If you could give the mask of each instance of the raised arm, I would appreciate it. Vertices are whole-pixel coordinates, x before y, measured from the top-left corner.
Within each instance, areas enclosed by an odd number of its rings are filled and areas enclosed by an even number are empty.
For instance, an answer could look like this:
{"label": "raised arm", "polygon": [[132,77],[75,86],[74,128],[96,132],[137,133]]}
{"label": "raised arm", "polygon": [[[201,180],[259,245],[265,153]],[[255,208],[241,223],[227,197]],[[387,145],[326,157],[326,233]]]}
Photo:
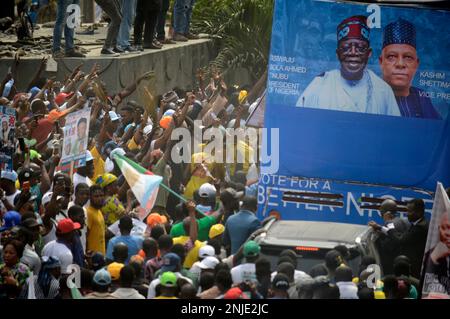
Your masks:
{"label": "raised arm", "polygon": [[189,214],[190,220],[189,232],[189,236],[193,244],[197,240],[198,236],[198,226],[196,218],[196,212],[195,208],[196,206],[195,202],[189,200],[186,204],[187,209]]}
{"label": "raised arm", "polygon": [[41,76],[42,72],[44,71],[47,64],[48,57],[43,57],[41,60],[40,64],[34,76],[27,86],[26,92],[29,92],[32,87],[35,86]]}

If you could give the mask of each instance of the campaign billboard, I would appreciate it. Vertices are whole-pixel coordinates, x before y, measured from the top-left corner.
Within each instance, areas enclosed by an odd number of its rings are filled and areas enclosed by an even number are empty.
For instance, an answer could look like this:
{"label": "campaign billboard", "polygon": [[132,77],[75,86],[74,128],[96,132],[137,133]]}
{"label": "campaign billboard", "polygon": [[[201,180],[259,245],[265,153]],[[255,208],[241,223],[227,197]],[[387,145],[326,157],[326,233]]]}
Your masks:
{"label": "campaign billboard", "polygon": [[[391,196],[400,201],[405,197],[419,197],[430,200],[437,181],[450,184],[450,155],[448,114],[450,102],[450,63],[446,53],[450,46],[447,24],[450,18],[450,12],[413,7],[310,0],[275,0],[273,27],[269,64],[265,121],[265,128],[279,128],[279,169],[276,176],[326,180],[331,188],[323,192],[352,198]],[[284,199],[268,200],[271,188],[280,187],[262,175],[259,186],[260,215],[264,206],[269,210],[283,207],[287,219],[298,219],[297,215],[312,213],[304,204],[295,209],[287,208]],[[358,213],[344,201],[344,207],[337,208],[336,213],[316,220],[331,220],[365,224],[368,220],[368,211],[358,218],[347,218]],[[312,191],[295,184],[293,191]]]}

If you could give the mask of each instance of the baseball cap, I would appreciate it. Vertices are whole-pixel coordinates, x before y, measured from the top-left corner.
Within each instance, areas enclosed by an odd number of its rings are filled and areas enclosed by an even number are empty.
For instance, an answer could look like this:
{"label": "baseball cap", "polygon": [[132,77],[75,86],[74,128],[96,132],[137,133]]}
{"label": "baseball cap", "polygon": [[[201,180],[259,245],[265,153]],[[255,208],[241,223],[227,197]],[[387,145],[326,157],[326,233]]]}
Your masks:
{"label": "baseball cap", "polygon": [[225,230],[225,226],[221,224],[216,224],[212,226],[209,231],[209,238],[212,239],[223,234]]}
{"label": "baseball cap", "polygon": [[0,226],[0,232],[2,232],[20,224],[21,222],[21,215],[16,211],[8,211],[3,217],[4,224],[1,228]]}
{"label": "baseball cap", "polygon": [[35,177],[35,173],[33,169],[27,167],[21,170],[18,175],[18,178],[20,182],[25,181],[29,181],[34,175]]}
{"label": "baseball cap", "polygon": [[273,278],[272,283],[273,288],[281,290],[286,291],[290,288],[289,279],[285,274],[279,273]]}
{"label": "baseball cap", "polygon": [[43,156],[38,152],[36,151],[31,149],[30,152],[30,159],[32,160],[36,158],[40,159]]}
{"label": "baseball cap", "polygon": [[199,258],[214,257],[215,255],[215,250],[212,246],[208,245],[203,245],[199,250]]}
{"label": "baseball cap", "polygon": [[172,120],[172,116],[165,116],[163,117],[162,117],[159,123],[159,126],[164,129],[170,128],[169,127]]}
{"label": "baseball cap", "polygon": [[102,267],[105,265],[105,261],[104,257],[101,253],[97,252],[93,254],[91,258],[91,263],[93,267],[93,268],[97,268]]}
{"label": "baseball cap", "polygon": [[111,120],[111,121],[115,121],[120,120],[121,117],[115,112],[113,111],[109,111],[109,113],[108,113]]}
{"label": "baseball cap", "polygon": [[164,255],[162,259],[162,264],[161,271],[164,272],[171,271],[175,271],[179,265],[181,261],[180,257],[177,254],[173,253],[169,253],[165,255]]}
{"label": "baseball cap", "polygon": [[94,275],[93,280],[95,284],[103,286],[110,285],[112,280],[110,273],[104,268],[97,270]]}
{"label": "baseball cap", "polygon": [[96,180],[96,184],[101,186],[103,188],[111,184],[116,181],[117,181],[117,177],[114,175],[110,173],[105,173],[105,174],[98,176]]}
{"label": "baseball cap", "polygon": [[149,124],[145,126],[143,130],[144,135],[148,135],[152,130],[153,129],[153,125],[151,124]]}
{"label": "baseball cap", "polygon": [[248,95],[248,92],[246,90],[242,90],[239,92],[238,99],[239,103],[242,104],[244,102]]}
{"label": "baseball cap", "polygon": [[172,272],[168,271],[166,272],[165,272],[161,275],[160,280],[161,285],[167,287],[176,287],[177,283],[177,278],[175,274]]}
{"label": "baseball cap", "polygon": [[216,195],[216,189],[212,184],[208,183],[205,183],[201,185],[198,192],[200,197],[205,198],[215,197]]}
{"label": "baseball cap", "polygon": [[67,110],[61,111],[54,109],[50,111],[47,117],[47,119],[53,122],[66,115],[68,112]]}
{"label": "baseball cap", "polygon": [[252,240],[250,240],[244,244],[243,252],[245,257],[249,257],[258,256],[260,252],[260,248],[259,244]]}
{"label": "baseball cap", "polygon": [[74,94],[74,92],[69,93],[61,92],[55,98],[55,103],[59,106],[63,104],[66,100],[67,98],[71,98]]}
{"label": "baseball cap", "polygon": [[161,215],[157,213],[151,213],[147,218],[147,224],[149,227],[153,227],[160,224],[163,224],[163,220]]}
{"label": "baseball cap", "polygon": [[214,257],[208,256],[199,263],[198,266],[202,269],[209,269],[213,270],[220,262],[216,257]]}
{"label": "baseball cap", "polygon": [[236,287],[229,289],[224,295],[224,299],[249,299],[247,295],[245,295],[241,289],[237,287]]}
{"label": "baseball cap", "polygon": [[81,225],[78,223],[74,223],[70,218],[67,218],[60,220],[57,225],[57,231],[62,234],[65,234],[75,230],[80,229]]}
{"label": "baseball cap", "polygon": [[14,171],[6,171],[2,170],[1,175],[1,179],[6,179],[13,182],[17,182],[16,181],[18,177],[17,173]]}
{"label": "baseball cap", "polygon": [[40,92],[40,88],[39,88],[35,86],[31,88],[29,92],[30,94],[31,92],[31,98],[33,98]]}
{"label": "baseball cap", "polygon": [[172,116],[175,112],[175,110],[171,109],[169,109],[165,111],[163,115],[163,117],[166,116]]}
{"label": "baseball cap", "polygon": [[21,222],[21,226],[22,226],[28,229],[39,227],[40,225],[35,218],[28,218]]}
{"label": "baseball cap", "polygon": [[113,262],[107,266],[107,270],[110,274],[113,281],[118,280],[120,277],[120,272],[121,270],[125,265],[121,263]]}

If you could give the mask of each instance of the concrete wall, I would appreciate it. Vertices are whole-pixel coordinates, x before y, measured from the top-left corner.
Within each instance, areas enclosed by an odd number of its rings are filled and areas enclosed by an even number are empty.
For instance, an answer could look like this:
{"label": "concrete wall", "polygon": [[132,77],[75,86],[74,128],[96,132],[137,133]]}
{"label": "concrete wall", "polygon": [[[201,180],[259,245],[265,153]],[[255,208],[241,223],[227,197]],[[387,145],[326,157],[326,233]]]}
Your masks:
{"label": "concrete wall", "polygon": [[[131,83],[141,74],[147,71],[154,70],[157,78],[156,83],[156,93],[161,94],[171,89],[176,86],[183,87],[192,87],[195,83],[195,73],[198,68],[207,65],[211,59],[215,58],[215,51],[211,40],[197,40],[197,41],[157,51],[145,51],[145,53],[124,55],[116,58],[98,57],[88,57],[84,59],[67,58],[59,60],[58,65],[58,69],[56,73],[44,73],[46,77],[56,76],[56,80],[63,81],[65,76],[76,66],[84,61],[83,71],[88,72],[94,63],[99,63],[101,70],[100,77],[107,85],[109,95],[118,92]],[[25,58],[21,60],[18,71],[18,76],[19,80],[18,89],[24,89],[35,73],[39,65],[41,58]],[[0,77],[3,77],[13,62],[11,58],[2,58],[0,61]],[[135,99],[142,103],[135,92],[130,98]]]}

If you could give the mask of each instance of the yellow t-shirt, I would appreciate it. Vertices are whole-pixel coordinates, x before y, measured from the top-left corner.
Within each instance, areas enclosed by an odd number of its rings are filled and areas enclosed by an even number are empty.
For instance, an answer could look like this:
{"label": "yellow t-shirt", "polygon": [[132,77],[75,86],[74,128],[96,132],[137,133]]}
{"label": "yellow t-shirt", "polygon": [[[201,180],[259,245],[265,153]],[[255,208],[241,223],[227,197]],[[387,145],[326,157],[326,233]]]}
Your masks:
{"label": "yellow t-shirt", "polygon": [[[196,240],[192,249],[188,251],[184,262],[183,267],[187,269],[190,269],[194,263],[199,260],[198,259],[199,249],[205,245],[205,242],[202,242],[198,240]],[[184,246],[189,240],[191,238],[188,236],[178,236],[180,237],[173,238],[173,244],[180,244]]]}
{"label": "yellow t-shirt", "polygon": [[120,219],[125,213],[125,209],[123,205],[119,200],[117,197],[117,195],[113,195],[106,200],[104,205],[101,210],[104,216],[105,222],[107,226],[111,225]]}
{"label": "yellow t-shirt", "polygon": [[87,249],[92,251],[101,253],[101,254],[105,255],[106,251],[105,244],[105,223],[103,215],[101,211],[90,206],[86,208],[87,212],[87,225],[88,231],[86,240],[87,244]]}
{"label": "yellow t-shirt", "polygon": [[132,137],[129,141],[127,145],[128,149],[131,151],[138,149],[140,149],[140,146],[137,144],[136,143],[134,137]]}
{"label": "yellow t-shirt", "polygon": [[206,177],[191,176],[191,177],[185,189],[184,196],[187,199],[193,199],[193,195],[194,191],[200,188],[200,186],[211,181],[211,178],[206,176]]}
{"label": "yellow t-shirt", "polygon": [[254,156],[254,149],[248,144],[242,141],[238,141],[238,142],[234,147],[234,161],[235,162],[230,165],[231,174],[235,174],[237,163],[238,165],[238,160],[243,159],[242,168],[242,169],[246,174],[251,164],[251,163],[250,159]]}
{"label": "yellow t-shirt", "polygon": [[178,299],[178,298],[174,296],[170,297],[163,296],[159,296],[152,299]]}
{"label": "yellow t-shirt", "polygon": [[94,165],[94,176],[96,176],[103,175],[105,172],[105,163],[100,154],[95,146],[90,150],[90,152],[94,159],[93,161]]}

